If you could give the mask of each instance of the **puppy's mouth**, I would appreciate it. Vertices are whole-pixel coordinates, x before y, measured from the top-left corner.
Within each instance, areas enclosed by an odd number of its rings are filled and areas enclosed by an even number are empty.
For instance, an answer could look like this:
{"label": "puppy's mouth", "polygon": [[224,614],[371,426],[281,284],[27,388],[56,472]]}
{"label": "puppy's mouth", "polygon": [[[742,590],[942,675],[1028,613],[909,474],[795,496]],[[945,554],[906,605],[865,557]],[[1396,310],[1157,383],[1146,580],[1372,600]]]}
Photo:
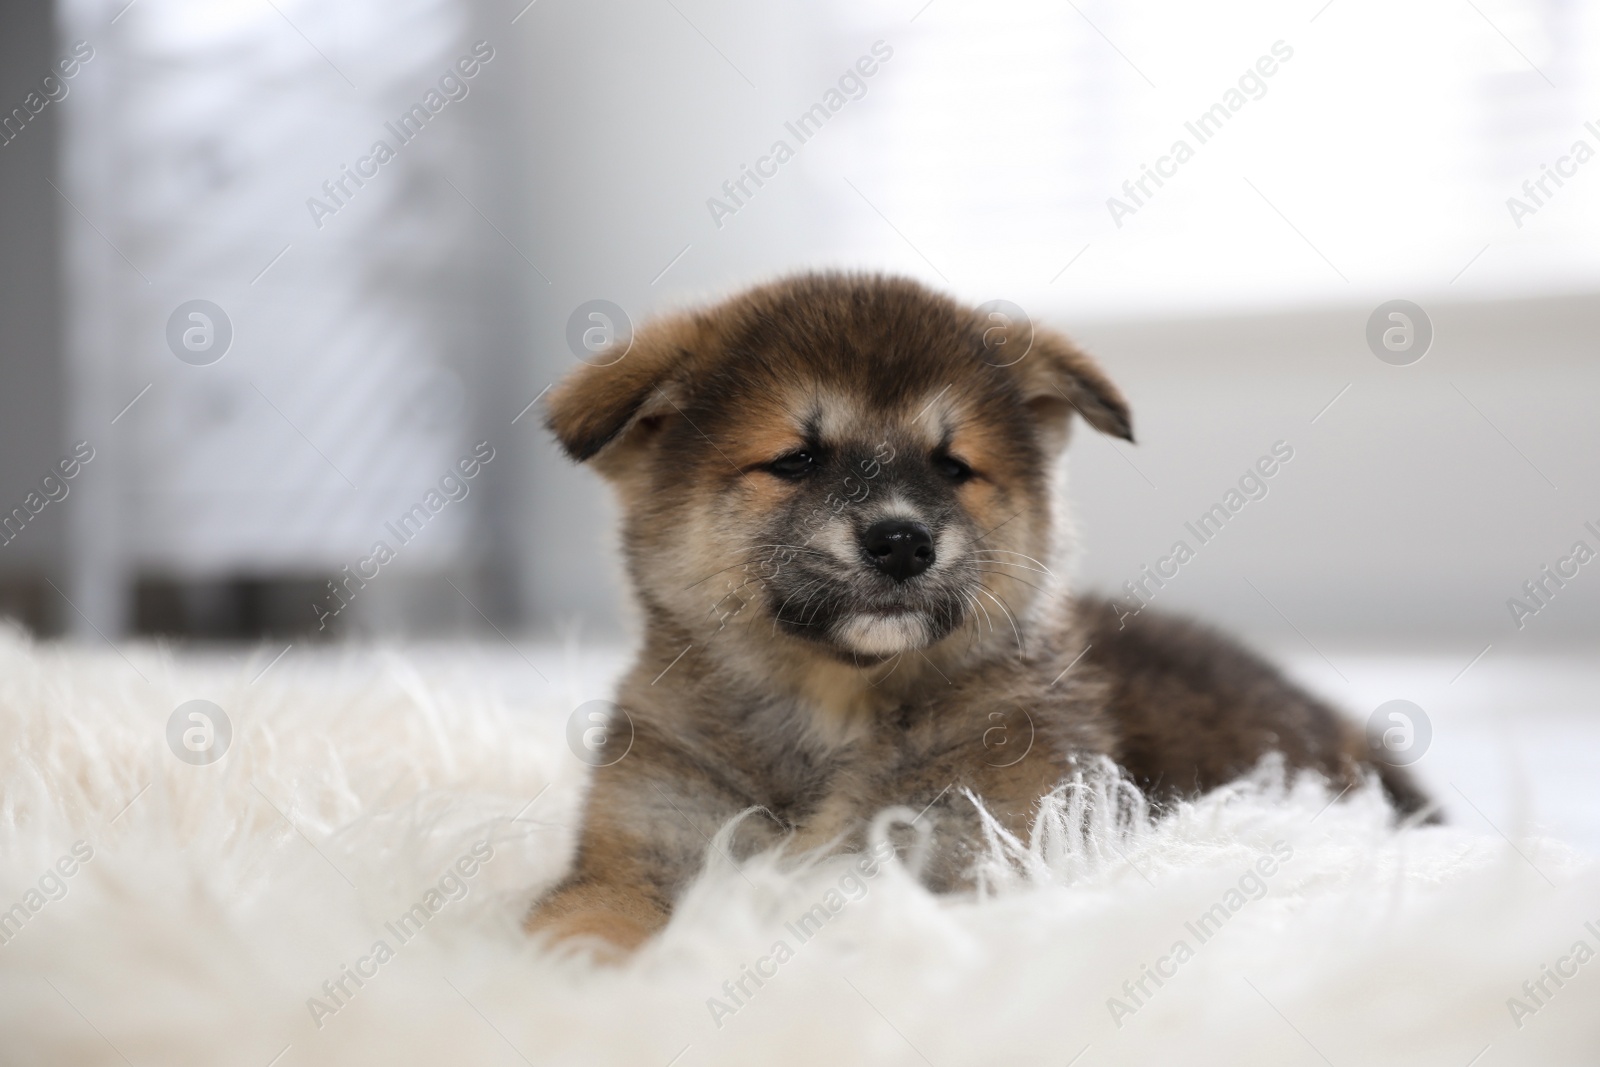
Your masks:
{"label": "puppy's mouth", "polygon": [[904,610],[889,612],[865,612],[842,620],[834,625],[831,636],[835,642],[855,655],[880,659],[927,647],[934,642],[927,614],[921,611]]}
{"label": "puppy's mouth", "polygon": [[769,610],[776,628],[790,635],[819,645],[846,661],[868,665],[936,644],[960,626],[965,617],[965,602],[959,593],[946,587],[948,583],[924,583],[913,589],[902,586],[892,591],[875,590],[870,579],[811,575],[798,576],[792,588],[769,589]]}

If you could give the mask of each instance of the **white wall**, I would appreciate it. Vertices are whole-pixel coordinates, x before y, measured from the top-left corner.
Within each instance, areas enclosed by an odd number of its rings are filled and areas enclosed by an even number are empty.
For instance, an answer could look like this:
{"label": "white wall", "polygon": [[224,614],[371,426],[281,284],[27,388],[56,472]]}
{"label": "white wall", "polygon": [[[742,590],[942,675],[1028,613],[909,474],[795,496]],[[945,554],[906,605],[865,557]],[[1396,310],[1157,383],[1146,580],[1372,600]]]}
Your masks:
{"label": "white wall", "polygon": [[1084,583],[1115,589],[1165,553],[1187,522],[1221,497],[1253,460],[1281,438],[1293,446],[1296,456],[1268,482],[1270,494],[1244,508],[1155,601],[1292,640],[1297,636],[1260,594],[1309,635],[1392,644],[1463,642],[1474,652],[1490,641],[1531,647],[1600,637],[1600,562],[1587,568],[1519,631],[1505,602],[1581,538],[1600,550],[1600,536],[1582,529],[1586,520],[1600,528],[1600,364],[1592,341],[1600,327],[1600,298],[1558,299],[1429,307],[1437,333],[1431,351],[1414,366],[1390,366],[1373,357],[1363,335],[1369,308],[1300,312],[1264,317],[1128,322],[1083,322],[1074,330],[1130,392],[1140,443],[1135,449],[1083,434],[1075,441],[1073,493],[1084,523]]}

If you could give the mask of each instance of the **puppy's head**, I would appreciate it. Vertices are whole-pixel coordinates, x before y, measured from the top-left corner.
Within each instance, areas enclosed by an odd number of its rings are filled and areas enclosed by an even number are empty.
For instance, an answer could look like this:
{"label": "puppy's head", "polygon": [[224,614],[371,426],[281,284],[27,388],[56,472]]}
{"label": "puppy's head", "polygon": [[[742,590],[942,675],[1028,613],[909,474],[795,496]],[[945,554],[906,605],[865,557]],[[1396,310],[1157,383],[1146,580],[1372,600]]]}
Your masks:
{"label": "puppy's head", "polygon": [[1075,414],[1103,432],[1132,440],[1130,417],[1123,398],[1092,361],[1059,335],[981,314],[905,279],[813,274],[763,287],[708,309],[659,322],[640,331],[625,357],[576,370],[550,395],[548,424],[572,459],[592,462],[619,490],[630,574],[650,616],[666,615],[709,641],[730,631],[866,666],[946,641],[1021,640],[1016,628],[1048,569],[1051,471]]}

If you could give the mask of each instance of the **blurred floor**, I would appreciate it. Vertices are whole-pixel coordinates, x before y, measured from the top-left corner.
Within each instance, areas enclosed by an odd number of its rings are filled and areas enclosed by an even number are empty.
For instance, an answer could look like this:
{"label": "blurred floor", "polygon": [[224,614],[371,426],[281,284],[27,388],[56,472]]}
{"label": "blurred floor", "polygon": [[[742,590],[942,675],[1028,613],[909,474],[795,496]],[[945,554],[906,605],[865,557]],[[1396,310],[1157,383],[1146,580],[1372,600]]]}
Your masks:
{"label": "blurred floor", "polygon": [[1519,842],[1528,831],[1543,832],[1600,856],[1600,794],[1595,781],[1595,756],[1600,749],[1600,666],[1590,649],[1573,649],[1569,654],[1501,655],[1492,650],[1462,674],[1472,654],[1406,654],[1323,649],[1350,681],[1343,683],[1317,653],[1285,650],[1277,658],[1297,680],[1363,718],[1380,704],[1391,699],[1409,699],[1423,708],[1432,722],[1432,743],[1413,770],[1444,807],[1450,820],[1465,826],[1490,824],[1498,832]]}

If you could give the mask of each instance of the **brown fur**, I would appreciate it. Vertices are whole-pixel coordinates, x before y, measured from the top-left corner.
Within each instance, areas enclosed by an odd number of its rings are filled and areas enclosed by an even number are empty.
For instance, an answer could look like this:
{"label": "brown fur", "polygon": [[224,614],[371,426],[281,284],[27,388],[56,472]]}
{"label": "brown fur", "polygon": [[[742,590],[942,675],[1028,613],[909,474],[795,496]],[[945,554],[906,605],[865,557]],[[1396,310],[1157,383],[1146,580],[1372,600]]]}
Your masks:
{"label": "brown fur", "polygon": [[[1091,599],[1074,604],[1051,567],[1065,551],[1053,477],[1074,414],[1102,432],[1133,440],[1128,404],[1092,360],[1058,334],[1036,329],[1029,349],[1024,325],[1006,326],[1007,360],[992,359],[993,326],[975,312],[907,280],[810,274],[642,329],[620,361],[578,369],[551,394],[548,423],[567,452],[604,473],[620,497],[627,567],[645,620],[643,648],[616,696],[635,732],[628,756],[594,774],[573,872],[530,913],[528,929],[632,948],[665,922],[723,824],[752,807],[732,845],[739,854],[770,846],[861,848],[866,821],[888,805],[925,809],[936,841],[923,881],[938,890],[962,886],[979,825],[969,789],[1012,831],[1025,836],[1038,799],[1088,760],[1109,755],[1158,800],[1189,796],[1235,778],[1270,753],[1348,786],[1370,765],[1361,733],[1241,648],[1197,626],[1146,612],[1124,630],[1112,608]],[[915,518],[934,532],[936,559],[926,572],[898,584],[874,567],[858,540],[866,525],[887,518]],[[1381,772],[1403,811],[1426,804],[1402,773]],[[772,463],[802,448],[816,458],[808,474],[786,477]]]}

